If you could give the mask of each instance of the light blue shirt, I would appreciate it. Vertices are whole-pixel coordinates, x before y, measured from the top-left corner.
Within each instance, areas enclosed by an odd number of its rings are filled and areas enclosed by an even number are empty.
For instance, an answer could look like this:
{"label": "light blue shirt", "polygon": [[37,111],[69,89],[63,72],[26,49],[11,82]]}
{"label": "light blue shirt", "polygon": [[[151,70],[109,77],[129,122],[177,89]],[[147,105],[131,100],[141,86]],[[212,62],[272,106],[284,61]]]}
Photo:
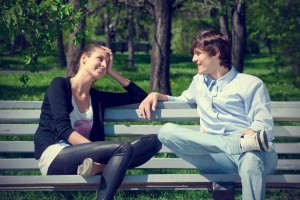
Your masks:
{"label": "light blue shirt", "polygon": [[230,71],[218,80],[214,80],[208,75],[195,75],[192,82],[187,90],[185,90],[179,97],[168,96],[168,101],[182,101],[193,104],[197,103],[197,111],[200,117],[201,132],[212,134],[221,134],[225,135],[243,131],[246,129],[250,129],[257,131],[264,129],[266,131],[269,141],[273,141],[274,137],[272,134],[274,124],[270,109],[271,101],[267,90],[262,80],[254,76],[237,72],[233,66]]}

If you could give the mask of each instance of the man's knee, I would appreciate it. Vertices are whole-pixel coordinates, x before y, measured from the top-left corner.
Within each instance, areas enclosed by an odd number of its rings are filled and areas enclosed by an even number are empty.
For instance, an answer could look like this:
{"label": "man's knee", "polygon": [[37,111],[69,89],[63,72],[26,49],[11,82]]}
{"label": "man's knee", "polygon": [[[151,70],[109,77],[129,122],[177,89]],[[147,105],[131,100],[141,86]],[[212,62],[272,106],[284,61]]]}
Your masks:
{"label": "man's knee", "polygon": [[259,175],[263,175],[264,171],[264,167],[262,159],[259,156],[259,152],[248,152],[242,155],[242,159],[240,161],[239,172],[240,176],[246,176]]}
{"label": "man's knee", "polygon": [[160,129],[158,133],[158,137],[160,141],[169,140],[171,139],[169,138],[173,138],[171,136],[174,131],[174,127],[177,125],[171,123],[167,123],[163,125]]}

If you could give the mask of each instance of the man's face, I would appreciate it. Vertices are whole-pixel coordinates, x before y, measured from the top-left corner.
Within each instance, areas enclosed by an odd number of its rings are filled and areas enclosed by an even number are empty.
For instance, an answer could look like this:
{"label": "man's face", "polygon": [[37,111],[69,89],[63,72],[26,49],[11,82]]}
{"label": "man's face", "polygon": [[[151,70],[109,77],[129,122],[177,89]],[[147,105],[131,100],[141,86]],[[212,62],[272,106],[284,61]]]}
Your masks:
{"label": "man's face", "polygon": [[201,49],[196,49],[195,48],[194,53],[192,60],[198,67],[198,74],[207,74],[214,78],[218,68],[220,67],[218,56],[218,54],[217,54],[214,56],[209,56],[206,52],[199,50]]}

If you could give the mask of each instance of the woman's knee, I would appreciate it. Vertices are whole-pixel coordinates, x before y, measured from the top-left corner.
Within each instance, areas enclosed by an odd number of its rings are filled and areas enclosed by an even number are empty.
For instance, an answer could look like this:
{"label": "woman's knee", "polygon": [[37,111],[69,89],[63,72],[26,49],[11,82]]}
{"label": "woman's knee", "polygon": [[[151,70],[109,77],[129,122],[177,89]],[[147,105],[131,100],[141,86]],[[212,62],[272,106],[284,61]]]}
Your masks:
{"label": "woman's knee", "polygon": [[153,150],[157,152],[161,149],[162,145],[159,139],[158,140],[158,135],[156,134],[149,134],[151,135],[147,135],[145,139],[148,140],[146,141],[151,143],[151,145],[150,145]]}
{"label": "woman's knee", "polygon": [[[162,145],[158,138],[157,134],[148,134],[150,135],[146,135],[142,137],[141,137],[133,142],[132,141],[133,148],[134,146],[134,151],[143,152],[144,151],[149,151],[156,152],[156,153],[161,149]],[[136,153],[138,152],[134,152]]]}
{"label": "woman's knee", "polygon": [[154,134],[152,134],[151,136],[150,134],[151,140],[154,145],[153,151],[156,153],[158,153],[162,147],[162,144],[158,138],[158,135]]}
{"label": "woman's knee", "polygon": [[155,144],[158,140],[158,136],[155,134],[151,134],[143,136],[136,141],[145,141],[150,142]]}
{"label": "woman's knee", "polygon": [[120,141],[118,142],[119,146],[117,149],[116,153],[119,154],[128,154],[132,156],[133,154],[133,147],[131,143],[127,141]]}

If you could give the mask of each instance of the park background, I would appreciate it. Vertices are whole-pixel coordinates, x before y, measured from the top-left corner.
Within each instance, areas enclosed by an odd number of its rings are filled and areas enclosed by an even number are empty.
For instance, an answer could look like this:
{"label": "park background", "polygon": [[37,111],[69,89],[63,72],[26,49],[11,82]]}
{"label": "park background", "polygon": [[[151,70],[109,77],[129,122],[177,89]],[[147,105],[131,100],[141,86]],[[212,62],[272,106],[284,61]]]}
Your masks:
{"label": "park background", "polygon": [[[300,101],[300,95],[300,25],[300,1],[290,0],[203,0],[196,1],[188,0],[112,0],[91,0],[87,1],[77,0],[64,1],[36,0],[21,1],[1,0],[0,39],[0,100],[42,100],[45,91],[51,80],[57,76],[64,76],[67,66],[71,65],[78,51],[87,44],[94,42],[100,42],[114,49],[114,68],[122,74],[135,82],[147,91],[159,91],[167,94],[178,95],[189,86],[193,76],[198,72],[195,64],[191,62],[192,56],[188,53],[193,37],[202,30],[212,28],[227,34],[232,39],[233,51],[232,62],[239,71],[257,76],[263,80],[267,87],[273,101]],[[119,191],[115,199],[211,199],[208,191]],[[5,199],[87,199],[95,197],[95,192],[1,192],[0,195]],[[124,91],[121,87],[107,76],[96,82],[94,87],[101,90],[112,91]],[[267,199],[299,199],[300,191],[267,191]],[[242,197],[238,193],[237,200]],[[118,46],[123,43],[122,49]]]}

